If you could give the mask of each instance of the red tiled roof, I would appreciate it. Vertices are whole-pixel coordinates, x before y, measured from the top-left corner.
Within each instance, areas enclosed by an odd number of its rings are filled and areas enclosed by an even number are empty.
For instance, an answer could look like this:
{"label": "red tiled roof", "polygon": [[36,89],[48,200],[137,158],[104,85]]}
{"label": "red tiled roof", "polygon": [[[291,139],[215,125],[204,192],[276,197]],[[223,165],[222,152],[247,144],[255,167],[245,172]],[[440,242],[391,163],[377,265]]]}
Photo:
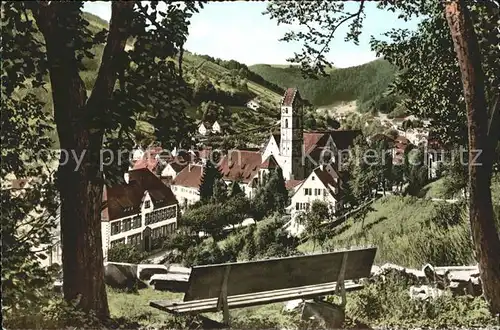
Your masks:
{"label": "red tiled roof", "polygon": [[[294,102],[296,95],[298,95],[298,90],[295,88],[288,88],[285,92],[282,103],[283,106],[292,106]],[[300,95],[299,96],[300,98]]]}
{"label": "red tiled roof", "polygon": [[[335,196],[339,194],[340,192],[340,177],[338,174],[332,167],[328,166],[328,167],[324,166],[323,167],[319,167],[314,170],[314,172],[322,183],[327,187],[331,195]],[[335,187],[339,190],[336,194],[332,189],[332,187]],[[338,181],[337,183],[335,180],[336,178]]]}
{"label": "red tiled roof", "polygon": [[148,192],[155,208],[163,207],[177,204],[177,200],[169,187],[168,187],[157,177],[150,171],[145,169],[134,170],[129,172],[129,183],[110,186],[104,186],[102,212],[102,221],[108,221],[134,215],[140,213],[141,204],[145,192]]}
{"label": "red tiled roof", "polygon": [[264,169],[275,168],[278,166],[277,162],[272,154],[260,165],[260,168]]}
{"label": "red tiled roof", "polygon": [[[321,139],[326,137],[326,134],[323,132],[306,132],[308,133],[303,133],[304,149],[307,155],[308,154],[316,147],[317,147],[318,143]],[[323,146],[326,142],[325,140]]]}
{"label": "red tiled roof", "polygon": [[345,150],[352,146],[354,141],[356,137],[362,134],[360,130],[332,130],[334,131],[317,132],[307,132],[303,133],[304,145],[304,149],[307,154],[318,154],[317,150],[325,147],[331,136],[338,150]]}
{"label": "red tiled roof", "polygon": [[187,166],[181,171],[180,171],[172,182],[172,185],[176,185],[193,188],[199,188],[202,179],[203,169],[202,165],[191,164]]}
{"label": "red tiled roof", "polygon": [[289,180],[285,182],[286,189],[289,190],[290,190],[296,187],[301,184],[305,180]]}
{"label": "red tiled roof", "polygon": [[261,167],[262,161],[261,153],[257,151],[239,150],[230,150],[227,155],[222,158],[219,168],[223,176],[223,180],[236,181],[240,180],[240,182],[249,183],[258,172]]}
{"label": "red tiled roof", "polygon": [[156,168],[158,165],[158,161],[156,156],[160,154],[163,150],[161,147],[152,147],[154,148],[150,148],[145,151],[143,157],[135,162],[133,168],[135,170],[146,168],[152,172],[155,172]]}

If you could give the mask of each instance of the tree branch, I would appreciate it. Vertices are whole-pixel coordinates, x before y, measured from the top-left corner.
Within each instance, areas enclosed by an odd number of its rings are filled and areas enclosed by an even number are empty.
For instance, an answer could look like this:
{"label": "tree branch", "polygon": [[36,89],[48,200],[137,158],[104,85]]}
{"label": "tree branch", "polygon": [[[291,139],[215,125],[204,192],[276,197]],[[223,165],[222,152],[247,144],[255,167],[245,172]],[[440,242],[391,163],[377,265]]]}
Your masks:
{"label": "tree branch", "polygon": [[359,17],[363,11],[365,3],[365,0],[361,0],[359,3],[359,8],[357,12],[349,15],[344,18],[332,27],[332,29],[323,47],[318,53],[318,54],[315,59],[315,62],[319,57],[326,49],[333,38],[334,35],[337,29],[343,24],[349,20],[354,19],[352,18],[359,19]]}
{"label": "tree branch", "polygon": [[125,49],[126,42],[129,36],[129,26],[130,26],[133,8],[136,3],[135,1],[114,1],[112,4],[112,13],[106,45],[103,52],[101,63],[95,83],[90,97],[87,102],[87,110],[93,111],[97,111],[107,106],[106,101],[111,97],[117,77],[120,62],[116,59],[121,56]]}

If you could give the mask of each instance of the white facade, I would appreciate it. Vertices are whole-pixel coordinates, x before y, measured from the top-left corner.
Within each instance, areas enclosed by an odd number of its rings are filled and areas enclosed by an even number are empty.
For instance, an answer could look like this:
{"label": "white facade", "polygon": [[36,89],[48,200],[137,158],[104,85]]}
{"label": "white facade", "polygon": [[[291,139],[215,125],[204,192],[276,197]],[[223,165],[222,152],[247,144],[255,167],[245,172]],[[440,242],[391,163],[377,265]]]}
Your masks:
{"label": "white facade", "polygon": [[222,131],[220,124],[216,121],[213,124],[212,129],[212,133],[221,133]]}
{"label": "white facade", "polygon": [[279,165],[280,163],[281,162],[277,159],[280,157],[280,151],[279,146],[274,136],[272,134],[265,148],[262,155],[262,159],[266,159],[272,155],[277,161]]}
{"label": "white facade", "polygon": [[186,205],[191,205],[199,201],[200,199],[199,192],[199,188],[190,187],[179,185],[171,185],[172,192],[175,194],[176,198],[178,201],[180,206],[183,207]]}
{"label": "white facade", "polygon": [[198,128],[199,135],[200,134],[204,136],[207,135],[208,131],[204,124],[205,123],[201,123]]}
{"label": "white facade", "polygon": [[[331,165],[325,165],[319,167],[309,175],[305,181],[296,188],[291,198],[291,203],[288,208],[290,211],[292,220],[288,230],[296,235],[300,235],[304,228],[296,220],[298,214],[307,211],[315,200],[323,201],[327,203],[331,213],[335,212],[340,208],[340,203],[335,196],[339,193],[339,179],[335,178],[335,171]],[[323,173],[334,174],[330,179],[329,177],[330,182],[326,182],[317,175],[320,170]]]}
{"label": "white facade", "polygon": [[198,128],[198,133],[204,136],[205,136],[210,133],[215,133],[219,134],[222,133],[222,129],[220,125],[216,120],[211,127],[209,127],[203,123],[200,123],[199,127]]}
{"label": "white facade", "polygon": [[[141,213],[127,216],[122,218],[101,222],[102,242],[104,258],[106,262],[109,249],[116,243],[121,243],[139,246],[147,250],[151,249],[151,243],[153,239],[166,236],[176,230],[177,226],[177,205],[172,205],[155,209],[149,193],[145,192],[141,207]],[[147,228],[152,231],[148,234]]]}
{"label": "white facade", "polygon": [[257,110],[261,107],[260,106],[259,102],[255,100],[250,100],[252,101],[247,102],[246,106],[251,109],[253,110]]}
{"label": "white facade", "polygon": [[172,167],[171,164],[167,164],[164,169],[163,169],[161,173],[161,177],[172,177],[173,180],[176,177],[177,173]]}
{"label": "white facade", "polygon": [[143,149],[139,147],[135,150],[134,150],[132,158],[134,162],[140,159],[142,159],[145,153]]}

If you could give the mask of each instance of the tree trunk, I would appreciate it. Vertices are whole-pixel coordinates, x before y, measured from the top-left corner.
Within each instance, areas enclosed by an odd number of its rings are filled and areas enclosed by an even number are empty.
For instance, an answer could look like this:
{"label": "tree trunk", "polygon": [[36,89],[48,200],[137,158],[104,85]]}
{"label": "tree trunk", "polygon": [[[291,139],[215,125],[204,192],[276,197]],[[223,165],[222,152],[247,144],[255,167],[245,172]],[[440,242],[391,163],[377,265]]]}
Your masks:
{"label": "tree trunk", "polygon": [[79,308],[86,312],[93,311],[99,319],[109,318],[109,311],[104,280],[104,271],[101,229],[101,212],[103,188],[103,176],[100,163],[100,151],[102,147],[104,128],[99,126],[99,116],[105,113],[116,82],[119,55],[123,52],[128,35],[127,31],[134,2],[113,2],[109,32],[97,78],[90,97],[87,100],[87,91],[78,71],[78,66],[71,40],[75,37],[63,19],[72,19],[67,16],[73,14],[69,7],[73,4],[53,2],[38,2],[33,11],[37,24],[45,39],[54,108],[54,115],[62,153],[57,176],[57,182],[61,198],[61,230],[64,298],[68,301],[77,300]]}
{"label": "tree trunk", "polygon": [[462,80],[467,111],[469,147],[469,214],[473,241],[480,271],[484,295],[493,313],[500,313],[500,241],[495,222],[491,196],[492,154],[491,145],[488,135],[488,115],[480,53],[477,39],[470,16],[464,0],[456,0],[445,3],[445,13],[450,29],[461,72]]}

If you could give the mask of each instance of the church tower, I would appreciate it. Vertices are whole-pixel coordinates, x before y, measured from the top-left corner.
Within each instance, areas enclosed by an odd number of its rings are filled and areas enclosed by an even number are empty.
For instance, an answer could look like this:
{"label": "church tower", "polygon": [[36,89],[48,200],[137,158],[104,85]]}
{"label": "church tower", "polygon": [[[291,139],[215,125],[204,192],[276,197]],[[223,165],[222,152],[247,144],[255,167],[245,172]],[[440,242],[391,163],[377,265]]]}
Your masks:
{"label": "church tower", "polygon": [[295,88],[288,88],[285,93],[281,103],[281,127],[280,150],[281,165],[283,172],[285,180],[295,179],[293,180],[300,180],[304,179],[304,167],[302,163],[303,141],[303,107],[302,100],[297,89]]}

